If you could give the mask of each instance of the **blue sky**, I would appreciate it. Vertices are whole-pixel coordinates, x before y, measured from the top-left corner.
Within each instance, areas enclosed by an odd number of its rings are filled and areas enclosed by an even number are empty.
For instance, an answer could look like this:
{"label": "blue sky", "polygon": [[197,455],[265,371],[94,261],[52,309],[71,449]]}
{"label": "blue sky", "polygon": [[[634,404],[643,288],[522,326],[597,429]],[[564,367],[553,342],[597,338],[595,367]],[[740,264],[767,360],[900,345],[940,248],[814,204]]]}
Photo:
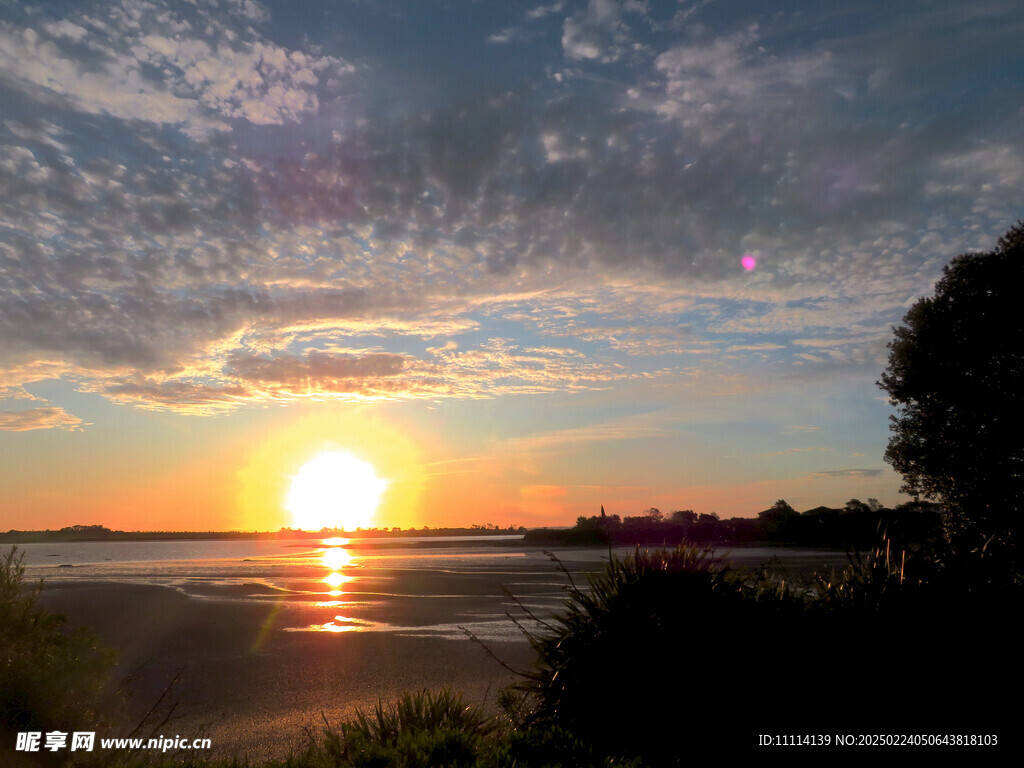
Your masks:
{"label": "blue sky", "polygon": [[[752,515],[782,496],[799,508],[870,497],[895,504],[899,480],[882,461],[890,409],[876,386],[893,326],[957,253],[988,249],[1024,212],[1024,90],[1020,16],[1010,2],[806,3],[592,1],[571,3],[389,2],[272,3],[119,1],[96,3],[0,3],[0,433],[7,528],[112,521],[127,527],[275,527],[279,487],[256,509],[239,488],[257,470],[293,477],[303,457],[329,444],[388,465],[393,490],[384,515],[395,524],[569,522],[600,504],[624,515],[652,506]],[[301,423],[303,431],[278,463],[253,456]]]}

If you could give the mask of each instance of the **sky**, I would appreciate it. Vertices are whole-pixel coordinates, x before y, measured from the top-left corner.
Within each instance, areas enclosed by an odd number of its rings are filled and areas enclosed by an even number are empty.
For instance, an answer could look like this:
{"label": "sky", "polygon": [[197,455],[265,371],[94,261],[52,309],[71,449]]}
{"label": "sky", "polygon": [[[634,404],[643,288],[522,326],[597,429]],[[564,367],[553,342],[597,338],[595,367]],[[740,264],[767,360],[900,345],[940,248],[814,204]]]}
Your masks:
{"label": "sky", "polygon": [[[958,253],[986,250],[1024,214],[1024,23],[1014,2],[788,2],[591,0],[584,2],[373,1],[306,2],[111,0],[56,3],[1,1],[0,16],[0,530],[98,524],[129,530],[272,530],[293,524],[285,500],[302,467],[326,452],[352,454],[386,482],[375,523],[388,526],[567,525],[583,514],[639,514],[649,506],[750,517],[783,497],[799,510],[858,498],[898,504],[900,479],[883,461],[891,409],[877,382],[894,326]],[[359,494],[358,477],[341,473],[332,504]]]}

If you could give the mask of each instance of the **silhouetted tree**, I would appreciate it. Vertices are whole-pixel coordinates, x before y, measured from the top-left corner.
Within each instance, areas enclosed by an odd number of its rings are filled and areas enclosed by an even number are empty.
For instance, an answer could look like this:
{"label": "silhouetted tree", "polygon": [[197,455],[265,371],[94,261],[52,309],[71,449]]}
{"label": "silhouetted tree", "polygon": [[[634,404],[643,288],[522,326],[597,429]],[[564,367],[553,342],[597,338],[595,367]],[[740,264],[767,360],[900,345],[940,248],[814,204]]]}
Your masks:
{"label": "silhouetted tree", "polygon": [[696,523],[698,518],[697,514],[692,510],[678,510],[672,512],[669,517],[669,520],[674,523],[691,524]]}
{"label": "silhouetted tree", "polygon": [[1024,288],[1024,223],[1019,223],[1000,239],[994,251],[960,255],[944,268],[933,297],[920,298],[908,311],[901,326],[895,328],[887,367],[878,383],[898,410],[891,420],[892,435],[884,459],[903,475],[903,492],[941,501],[947,509],[947,537],[962,550],[986,546],[1020,552],[1021,516],[1024,511],[1024,399]]}
{"label": "silhouetted tree", "polygon": [[652,522],[659,523],[663,521],[664,517],[662,512],[658,508],[652,507],[646,510],[642,513]]}
{"label": "silhouetted tree", "polygon": [[869,505],[855,498],[851,498],[844,506],[844,512],[848,514],[865,514],[871,511]]}
{"label": "silhouetted tree", "polygon": [[760,518],[768,520],[779,520],[797,514],[793,507],[783,499],[778,499],[769,509],[759,513]]}
{"label": "silhouetted tree", "polygon": [[758,522],[763,534],[767,539],[776,540],[787,538],[793,534],[799,515],[787,501],[779,499],[768,509],[758,513]]}

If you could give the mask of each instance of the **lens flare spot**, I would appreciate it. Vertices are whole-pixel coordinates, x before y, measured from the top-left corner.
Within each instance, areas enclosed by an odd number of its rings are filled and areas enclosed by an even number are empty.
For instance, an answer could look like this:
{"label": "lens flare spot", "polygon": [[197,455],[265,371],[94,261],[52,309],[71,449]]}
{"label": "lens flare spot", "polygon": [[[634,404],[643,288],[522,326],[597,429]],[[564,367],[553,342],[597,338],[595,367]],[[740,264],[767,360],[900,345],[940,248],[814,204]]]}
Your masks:
{"label": "lens flare spot", "polygon": [[741,260],[741,264],[745,270],[750,271],[756,267],[757,263],[756,257],[753,255],[748,253],[743,256]]}

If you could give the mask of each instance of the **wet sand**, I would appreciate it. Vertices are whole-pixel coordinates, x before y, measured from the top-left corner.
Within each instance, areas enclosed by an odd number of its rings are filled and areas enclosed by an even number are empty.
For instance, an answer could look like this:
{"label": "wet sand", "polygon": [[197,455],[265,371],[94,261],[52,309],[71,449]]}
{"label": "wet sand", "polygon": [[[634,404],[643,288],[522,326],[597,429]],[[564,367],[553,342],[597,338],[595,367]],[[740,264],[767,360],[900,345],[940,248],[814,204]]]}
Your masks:
{"label": "wet sand", "polygon": [[[181,670],[181,676],[151,721],[156,726],[170,702],[177,702],[171,718],[156,735],[208,735],[218,753],[258,756],[283,755],[306,741],[305,728],[320,730],[324,718],[335,724],[358,708],[371,709],[380,699],[393,700],[406,690],[452,688],[465,694],[467,702],[493,707],[499,689],[517,679],[470,640],[415,636],[415,630],[322,632],[287,630],[324,623],[324,608],[305,604],[286,604],[272,600],[223,600],[190,596],[168,587],[95,582],[48,583],[41,595],[42,606],[66,614],[71,624],[92,627],[101,640],[119,653],[118,676],[127,682],[112,736],[122,735],[137,723]],[[496,641],[488,644],[499,656],[521,669],[528,666],[534,657],[526,642]],[[434,621],[473,617],[474,611],[486,611],[494,598],[485,596],[464,598],[457,617],[443,610]],[[399,626],[409,618],[388,614],[400,609],[373,604],[367,609]],[[419,619],[428,619],[429,605]]]}
{"label": "wet sand", "polygon": [[[332,597],[324,583],[324,566],[284,569],[270,581],[258,577],[223,579],[187,570],[173,573],[177,587],[70,577],[57,569],[48,578],[40,600],[44,607],[66,614],[73,625],[88,626],[118,654],[117,678],[126,681],[109,737],[126,735],[159,699],[170,683],[179,677],[141,735],[148,735],[175,702],[170,720],[154,732],[158,736],[209,736],[218,755],[282,756],[307,742],[307,733],[350,716],[357,707],[366,711],[407,691],[448,687],[463,693],[468,701],[493,710],[499,690],[518,679],[458,630],[469,626],[497,655],[517,669],[529,669],[535,654],[505,612],[523,616],[502,590],[506,587],[540,616],[561,609],[566,577],[544,558],[521,563],[466,565],[450,571],[418,560],[413,568],[390,567],[381,562],[355,561],[338,569],[347,579]],[[605,553],[575,550],[565,555],[571,571],[599,569]],[[822,566],[822,553],[788,552],[787,567],[799,571]],[[738,566],[758,565],[770,556],[762,549],[738,549],[729,558]]]}

